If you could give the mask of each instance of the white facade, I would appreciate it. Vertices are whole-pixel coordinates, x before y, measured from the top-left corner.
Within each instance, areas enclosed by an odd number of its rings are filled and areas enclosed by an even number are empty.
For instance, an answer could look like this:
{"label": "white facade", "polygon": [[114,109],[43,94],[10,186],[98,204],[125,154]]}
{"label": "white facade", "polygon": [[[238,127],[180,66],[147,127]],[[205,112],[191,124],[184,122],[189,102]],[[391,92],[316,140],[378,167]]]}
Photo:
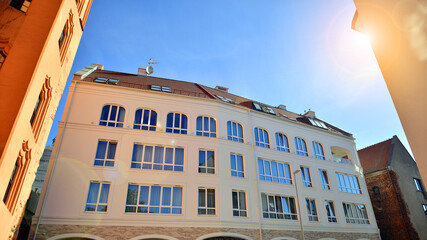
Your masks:
{"label": "white facade", "polygon": [[[354,239],[362,238],[360,234],[369,239],[377,239],[378,231],[356,150],[353,138],[302,123],[278,117],[241,106],[216,100],[77,80],[73,80],[63,117],[60,125],[47,176],[51,176],[50,187],[45,183],[33,225],[39,223],[38,234],[53,237],[63,234],[67,236],[82,236],[89,233],[83,228],[56,228],[53,226],[90,226],[100,229],[93,234],[104,239],[112,238],[112,233],[103,233],[104,229],[113,229],[123,227],[141,227],[120,235],[124,239],[148,236],[163,239],[205,239],[217,236],[237,237],[241,239],[273,239],[272,235],[289,239],[300,239],[302,227],[307,239],[318,239],[327,236],[338,239],[341,233],[354,233]],[[182,187],[182,214],[126,213],[125,209],[129,184],[153,185]],[[135,143],[184,149],[183,171],[148,170],[131,168],[133,149]],[[296,198],[296,184],[298,189],[297,220],[273,219],[263,218],[261,193]],[[259,180],[258,158],[289,164],[293,184],[287,184]],[[91,181],[110,183],[106,212],[85,211]],[[109,104],[121,106],[126,110],[123,128],[99,125],[102,107]],[[93,165],[99,140],[110,140],[117,143],[114,159],[114,167]],[[157,112],[157,131],[133,130],[135,111],[140,108],[151,109]],[[342,203],[362,204],[366,206],[369,224],[355,224],[347,223]],[[184,113],[188,118],[188,134],[175,134],[165,132],[167,116],[171,112]],[[198,215],[199,188],[215,189],[215,215]],[[357,176],[362,194],[343,192],[339,191],[336,172]],[[216,137],[196,136],[196,120],[198,116],[208,116],[216,119]],[[215,155],[215,174],[198,173],[199,149],[212,150]],[[245,191],[247,217],[233,217],[232,190]],[[227,121],[234,121],[242,124],[244,143],[227,140]],[[231,176],[230,154],[243,155],[244,178]],[[355,164],[350,165],[334,162],[331,150],[333,146],[348,150],[349,158]],[[268,131],[270,148],[255,147],[254,130],[257,127]],[[288,138],[290,153],[276,150],[275,132],[285,133]],[[315,199],[318,221],[309,221],[305,198]],[[334,201],[337,223],[329,223],[324,201]],[[301,166],[308,167],[310,171],[312,187],[303,186],[301,172],[294,174]],[[295,137],[303,138],[307,145],[308,157],[296,154]],[[170,233],[163,228],[183,229],[189,227],[201,229],[194,235],[181,236],[179,232]],[[314,158],[313,141],[321,143],[326,160]],[[326,170],[331,190],[322,189],[319,169]],[[163,227],[162,231],[153,233],[156,227]]]}

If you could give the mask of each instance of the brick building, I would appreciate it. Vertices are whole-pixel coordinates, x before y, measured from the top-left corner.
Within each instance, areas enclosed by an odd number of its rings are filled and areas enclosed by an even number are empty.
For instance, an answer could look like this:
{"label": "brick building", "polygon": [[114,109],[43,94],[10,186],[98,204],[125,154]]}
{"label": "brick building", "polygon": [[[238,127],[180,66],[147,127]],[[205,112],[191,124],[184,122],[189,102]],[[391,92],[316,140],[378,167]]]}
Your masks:
{"label": "brick building", "polygon": [[427,239],[427,196],[423,182],[416,163],[396,135],[392,138],[387,140],[365,148],[358,151],[360,161],[363,167],[366,181],[380,232],[382,239]]}
{"label": "brick building", "polygon": [[0,199],[0,239],[9,239],[16,235],[18,226],[24,212],[25,205],[31,190],[39,160],[43,152],[57,107],[68,77],[80,40],[91,5],[92,0],[0,0],[0,108],[2,112],[0,116]]}
{"label": "brick building", "polygon": [[379,239],[377,226],[355,147],[353,135],[318,118],[312,110],[302,115],[288,111],[284,105],[275,107],[230,93],[226,87],[210,87],[195,83],[105,70],[102,66],[94,64],[74,74],[46,177],[52,179],[50,183],[45,182],[33,223],[33,229],[37,229],[37,239],[65,239],[74,238],[97,239],[230,240],[292,240]]}

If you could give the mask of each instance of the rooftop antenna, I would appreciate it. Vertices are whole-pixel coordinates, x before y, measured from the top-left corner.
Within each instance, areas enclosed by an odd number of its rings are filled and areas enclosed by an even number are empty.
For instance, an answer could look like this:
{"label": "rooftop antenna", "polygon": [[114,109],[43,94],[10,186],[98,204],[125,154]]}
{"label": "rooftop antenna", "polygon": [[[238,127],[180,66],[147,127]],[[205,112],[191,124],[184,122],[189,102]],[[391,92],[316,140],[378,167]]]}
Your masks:
{"label": "rooftop antenna", "polygon": [[150,58],[148,62],[148,65],[145,70],[146,70],[146,74],[149,75],[151,75],[154,71],[154,70],[152,66],[154,64],[158,64],[158,62],[154,62],[153,59],[154,58]]}

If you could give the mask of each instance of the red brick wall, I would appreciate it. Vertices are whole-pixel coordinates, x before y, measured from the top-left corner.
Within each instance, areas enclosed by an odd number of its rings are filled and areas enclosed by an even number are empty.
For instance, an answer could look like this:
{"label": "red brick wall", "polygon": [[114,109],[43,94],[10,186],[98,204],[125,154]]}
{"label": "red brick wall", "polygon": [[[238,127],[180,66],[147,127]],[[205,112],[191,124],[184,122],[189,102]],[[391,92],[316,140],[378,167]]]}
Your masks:
{"label": "red brick wall", "polygon": [[[398,240],[405,239],[419,239],[418,235],[413,228],[409,218],[406,204],[402,198],[399,186],[397,184],[397,174],[389,169],[380,173],[375,173],[365,176],[366,181],[378,226],[380,230],[381,237],[383,240],[394,239]],[[380,194],[374,195],[373,189],[375,186],[379,188]]]}

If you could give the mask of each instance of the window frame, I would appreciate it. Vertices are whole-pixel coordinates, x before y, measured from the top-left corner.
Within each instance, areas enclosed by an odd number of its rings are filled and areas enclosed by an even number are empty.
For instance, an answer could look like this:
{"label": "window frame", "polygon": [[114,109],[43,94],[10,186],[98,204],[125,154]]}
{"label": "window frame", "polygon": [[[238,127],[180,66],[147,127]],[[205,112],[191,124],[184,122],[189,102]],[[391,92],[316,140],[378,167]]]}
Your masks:
{"label": "window frame", "polygon": [[[215,161],[216,163],[215,151],[210,149],[199,148],[199,154],[198,169],[198,173],[203,174],[216,174],[216,166]],[[208,166],[207,167],[209,158],[208,157],[208,152],[212,152],[213,154],[213,167]],[[201,158],[200,160],[201,155],[200,154],[201,152],[205,152],[204,157],[204,166],[201,166],[200,163]],[[205,169],[205,172],[201,171],[201,169]],[[207,172],[210,168],[211,172]]]}
{"label": "window frame", "polygon": [[[157,111],[154,110],[149,108],[136,108],[134,116],[133,129],[151,131],[156,131],[157,129],[158,115]],[[145,111],[148,111],[148,123],[146,124],[144,123],[145,115]],[[137,112],[140,111],[141,111],[140,121],[141,122],[137,123]],[[155,121],[154,125],[152,124],[153,112],[155,113]]]}
{"label": "window frame", "polygon": [[254,130],[254,135],[255,145],[260,147],[269,148],[270,148],[269,135],[268,131],[266,129],[259,127],[255,127]]}
{"label": "window frame", "polygon": [[313,198],[305,198],[306,202],[307,214],[309,222],[318,222],[319,220],[318,212],[317,211],[316,200]]}
{"label": "window frame", "polygon": [[[112,104],[108,103],[110,104],[104,104],[101,109],[101,113],[99,119],[99,126],[114,127],[120,128],[124,128],[126,120],[126,109],[124,106],[117,104]],[[102,119],[104,114],[104,107],[109,106],[106,120]],[[111,114],[113,111],[113,107],[116,107],[114,120],[111,120]],[[121,113],[120,112],[122,108],[123,110],[123,121],[120,121],[119,118]]]}
{"label": "window frame", "polygon": [[[212,187],[198,187],[198,197],[197,206],[198,212],[197,210],[198,216],[216,216],[217,213],[216,208],[217,205],[216,200],[216,189]],[[213,208],[212,206],[208,206],[208,190],[213,190],[214,196],[213,194],[214,199],[212,203],[213,203]],[[204,190],[204,206],[201,206],[200,203],[200,190]],[[201,213],[201,210],[205,210],[205,213]],[[209,213],[209,210],[213,211],[213,213]]]}
{"label": "window frame", "polygon": [[[176,146],[167,146],[163,145],[147,144],[138,142],[134,142],[133,147],[131,159],[131,163],[130,168],[133,169],[152,171],[180,172],[184,172],[185,160],[186,156],[184,147]],[[182,160],[182,165],[177,163],[177,151],[182,151],[182,159],[178,159],[178,160]],[[136,150],[136,145],[141,146],[142,148],[140,155],[136,152],[137,156],[134,155]],[[146,151],[147,147],[151,147],[151,152],[146,156]],[[156,155],[162,158],[162,162],[156,162]],[[156,154],[156,150],[163,147],[162,153]],[[171,162],[167,162],[168,154],[172,154],[171,158]],[[161,169],[155,169],[154,165],[161,166]],[[171,152],[167,149],[172,149],[172,153]],[[141,161],[134,161],[135,159]],[[150,160],[152,161],[145,161]],[[169,153],[166,152],[169,151]]]}
{"label": "window frame", "polygon": [[322,144],[320,142],[316,141],[312,141],[313,150],[314,154],[314,158],[320,159],[321,160],[325,160],[324,148]]}
{"label": "window frame", "polygon": [[[231,141],[244,143],[244,129],[242,124],[236,121],[230,120],[228,121],[227,122],[227,139]],[[234,126],[235,124],[236,128],[234,130]]]}
{"label": "window frame", "polygon": [[[232,192],[232,213],[233,217],[248,217],[247,202],[246,191],[233,189]],[[237,199],[237,206],[235,205],[234,198],[234,193],[236,193]],[[241,197],[242,198],[241,194],[243,194],[243,200],[244,206],[242,207]]]}
{"label": "window frame", "polygon": [[[290,152],[289,141],[289,139],[287,135],[281,132],[277,132],[275,133],[276,139],[276,149],[279,151],[286,152]],[[284,145],[280,145],[279,143],[279,139],[281,139],[281,141],[283,144]]]}
{"label": "window frame", "polygon": [[[232,177],[243,178],[245,178],[245,162],[244,158],[242,154],[231,152],[230,155],[230,173]],[[241,169],[243,170],[239,170],[239,166],[238,157],[239,155],[241,159]],[[235,169],[233,169],[233,168],[233,157],[234,155],[235,165],[234,163]],[[233,175],[234,174],[236,175]]]}
{"label": "window frame", "polygon": [[325,205],[326,213],[327,213],[328,223],[338,223],[336,214],[335,209],[334,201],[330,200],[326,200],[324,201]]}
{"label": "window frame", "polygon": [[338,186],[339,191],[342,192],[356,194],[362,194],[361,187],[358,176],[344,173],[338,172],[336,172],[336,174]]}
{"label": "window frame", "polygon": [[[285,220],[298,221],[298,216],[297,201],[295,197],[282,195],[274,194],[261,193],[262,215],[263,219],[270,219]],[[286,200],[287,207],[289,211],[285,212],[283,208],[283,199],[287,199]],[[279,197],[282,204],[278,206],[277,199]],[[273,200],[273,205],[270,203],[271,197]],[[293,210],[292,207],[292,203],[293,205]],[[264,208],[267,207],[267,209]]]}
{"label": "window frame", "polygon": [[4,51],[0,50],[0,70],[4,64],[5,61],[7,57],[7,55]]}
{"label": "window frame", "polygon": [[[148,184],[128,183],[128,187],[124,211],[125,214],[145,214],[168,215],[183,215],[183,193],[184,193],[182,185],[168,185]],[[136,204],[129,203],[133,199],[129,199],[130,191],[133,191],[129,188],[132,186],[136,186],[137,193],[134,199]],[[152,203],[153,199],[153,188],[159,188],[159,199],[155,199],[159,203]],[[182,197],[178,199],[179,205],[174,206],[175,194],[175,189],[180,190],[180,194],[177,195]],[[169,198],[167,199],[164,198],[165,194],[165,188],[169,188]],[[147,189],[146,197],[142,192],[143,188]],[[145,197],[147,202],[145,205],[141,197]],[[163,209],[169,209],[169,212],[163,212],[162,213]],[[168,200],[169,204],[165,204],[165,200]],[[174,210],[178,210],[178,213],[174,213]],[[129,210],[132,208],[136,209],[133,211]],[[146,211],[140,210],[141,209],[145,209]]]}
{"label": "window frame", "polygon": [[[285,184],[293,184],[291,167],[289,163],[276,161],[268,160],[262,158],[258,158],[258,176],[261,182],[262,181]],[[283,176],[280,175],[280,165],[283,165]],[[269,169],[270,174],[267,174],[267,166],[269,167],[268,171]],[[274,174],[274,168],[277,172],[277,175]],[[262,161],[262,169],[261,169],[260,165]],[[287,165],[287,169],[286,171],[285,165]],[[275,178],[277,178],[277,181],[275,181]],[[275,168],[272,166],[276,166]]]}
{"label": "window frame", "polygon": [[[93,165],[97,167],[114,167],[115,163],[118,146],[118,141],[116,140],[102,139],[98,139],[98,141],[95,154],[94,161]],[[97,158],[99,149],[100,147],[100,142],[107,142],[107,145],[103,154],[104,156],[104,158]],[[114,156],[112,159],[108,158],[111,143],[115,143]],[[97,161],[102,161],[102,165],[96,165]],[[107,162],[112,162],[112,165],[107,165]]]}
{"label": "window frame", "polygon": [[[304,187],[313,187],[312,179],[311,177],[310,168],[306,166],[300,166],[301,176],[302,182]],[[305,169],[307,170],[305,173]],[[307,181],[307,177],[308,175],[308,179]]]}
{"label": "window frame", "polygon": [[[344,215],[346,219],[346,223],[349,224],[370,224],[370,223],[367,211],[366,205],[362,204],[346,202],[343,202],[342,205],[343,205]],[[359,207],[363,205],[364,211]],[[346,207],[349,206],[349,208]]]}
{"label": "window frame", "polygon": [[328,175],[328,171],[324,169],[318,169],[320,180],[321,185],[322,189],[327,190],[331,190],[330,183]]}
{"label": "window frame", "polygon": [[413,178],[413,179],[416,189],[417,192],[424,192],[424,190],[421,180],[417,178]]}
{"label": "window frame", "polygon": [[427,217],[427,204],[422,204],[422,207],[425,214],[426,219]]}
{"label": "window frame", "polygon": [[[108,212],[108,205],[110,196],[111,188],[111,182],[104,181],[90,180],[88,188],[87,195],[84,207],[84,212],[87,213],[104,213],[104,214]],[[97,190],[96,202],[94,203],[88,203],[89,199],[91,190],[92,183],[98,183],[99,185],[98,189]],[[101,204],[100,199],[102,194],[103,188],[104,185],[108,185],[108,187],[107,198],[105,204],[103,201]],[[86,209],[88,209],[88,205],[95,205],[95,209],[93,211],[89,210]],[[99,210],[100,205],[101,206],[105,206],[105,211]]]}
{"label": "window frame", "polygon": [[[196,118],[196,134],[197,136],[210,137],[216,138],[217,132],[217,122],[215,118],[210,116],[205,115],[201,115]],[[208,130],[205,130],[205,118],[209,119],[208,120]],[[199,131],[199,117],[201,120],[201,128]],[[212,122],[213,121],[214,126],[213,128],[215,129],[212,129]]]}
{"label": "window frame", "polygon": [[[166,123],[165,132],[168,133],[181,134],[186,135],[188,134],[189,124],[188,116],[186,114],[179,112],[169,112],[166,116]],[[178,126],[174,126],[176,125],[176,116],[178,115],[180,116]],[[171,121],[172,126],[169,127],[169,116],[173,116],[172,119],[172,123]],[[184,128],[183,120],[185,116],[186,127]]]}
{"label": "window frame", "polygon": [[304,156],[308,157],[308,151],[307,144],[304,138],[300,137],[296,137],[294,138],[295,142],[295,151],[297,155]]}

